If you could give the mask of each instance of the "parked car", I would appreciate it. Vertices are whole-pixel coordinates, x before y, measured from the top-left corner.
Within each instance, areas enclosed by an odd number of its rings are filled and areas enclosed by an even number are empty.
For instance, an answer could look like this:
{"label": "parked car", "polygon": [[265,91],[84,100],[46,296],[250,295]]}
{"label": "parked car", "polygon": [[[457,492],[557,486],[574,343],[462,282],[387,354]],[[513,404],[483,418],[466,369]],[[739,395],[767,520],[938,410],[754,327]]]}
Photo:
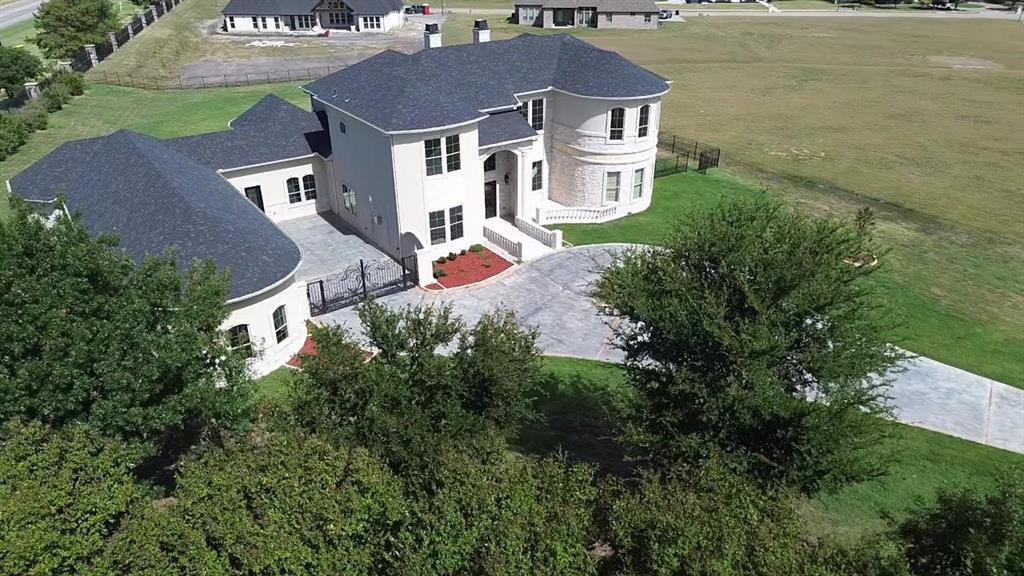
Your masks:
{"label": "parked car", "polygon": [[659,15],[659,19],[662,20],[667,20],[672,18],[673,14],[673,12],[669,10],[660,10]]}
{"label": "parked car", "polygon": [[407,14],[423,14],[423,5],[411,5],[405,7],[404,12]]}

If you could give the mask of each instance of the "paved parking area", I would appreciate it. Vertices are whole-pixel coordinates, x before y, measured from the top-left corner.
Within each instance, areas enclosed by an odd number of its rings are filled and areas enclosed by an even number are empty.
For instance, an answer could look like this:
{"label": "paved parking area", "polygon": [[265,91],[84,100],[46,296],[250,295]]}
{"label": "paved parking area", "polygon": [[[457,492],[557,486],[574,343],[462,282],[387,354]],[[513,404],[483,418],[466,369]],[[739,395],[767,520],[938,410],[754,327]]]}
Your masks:
{"label": "paved parking area", "polygon": [[[610,262],[614,250],[622,249],[622,245],[604,245],[566,249],[519,266],[494,281],[479,287],[436,294],[417,289],[381,298],[381,302],[395,308],[411,304],[436,304],[448,302],[467,323],[473,323],[483,314],[500,305],[515,311],[522,325],[539,329],[538,345],[544,353],[615,362],[621,360],[622,352],[610,345],[612,319],[601,316],[588,295],[589,287],[598,276],[600,268]],[[918,358],[906,363],[904,370],[894,375],[890,393],[897,417],[902,422],[1024,454],[1024,391],[926,358]],[[359,335],[359,323],[352,307],[319,317],[317,321],[342,324]]]}
{"label": "paved parking area", "polygon": [[343,271],[351,266],[358,266],[361,259],[368,263],[389,258],[386,254],[364,240],[339,217],[330,212],[281,222],[277,224],[298,246],[302,254],[302,260],[297,273],[297,280],[315,280]]}

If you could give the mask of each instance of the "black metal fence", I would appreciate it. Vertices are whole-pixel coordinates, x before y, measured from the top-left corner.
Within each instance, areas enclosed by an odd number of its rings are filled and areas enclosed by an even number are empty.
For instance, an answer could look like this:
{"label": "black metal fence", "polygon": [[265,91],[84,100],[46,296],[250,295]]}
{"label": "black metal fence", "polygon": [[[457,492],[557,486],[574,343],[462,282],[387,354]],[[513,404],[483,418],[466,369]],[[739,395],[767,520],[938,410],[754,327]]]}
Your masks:
{"label": "black metal fence", "polygon": [[344,68],[345,64],[332,66],[312,67],[286,70],[249,73],[194,76],[157,76],[131,73],[109,72],[98,72],[90,76],[90,82],[104,84],[152,90],[167,90],[241,86],[314,80]]}
{"label": "black metal fence", "polygon": [[680,137],[673,134],[660,133],[658,140],[658,157],[656,162],[655,177],[685,172],[692,169],[704,173],[710,168],[715,168],[719,166],[721,158],[721,152],[720,148],[704,143]]}
{"label": "black metal fence", "polygon": [[398,261],[388,259],[367,263],[362,260],[344,271],[325,278],[307,283],[307,295],[313,317],[353,305],[371,296],[387,295],[405,290],[416,285],[417,279],[416,260],[415,256],[407,256]]}

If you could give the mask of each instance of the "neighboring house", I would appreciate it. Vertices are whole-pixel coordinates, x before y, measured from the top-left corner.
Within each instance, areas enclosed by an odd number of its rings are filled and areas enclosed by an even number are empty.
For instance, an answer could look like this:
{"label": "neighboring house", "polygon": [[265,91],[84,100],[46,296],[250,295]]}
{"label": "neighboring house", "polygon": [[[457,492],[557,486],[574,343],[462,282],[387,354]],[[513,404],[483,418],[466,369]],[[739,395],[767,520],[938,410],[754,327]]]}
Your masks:
{"label": "neighboring house", "polygon": [[403,0],[231,0],[222,11],[224,18],[223,29],[230,33],[321,33],[326,30],[373,31],[385,32],[401,26],[404,22]]}
{"label": "neighboring house", "polygon": [[[424,50],[412,55],[386,51],[305,86],[313,113],[269,95],[233,121],[228,130],[164,141],[128,131],[64,144],[8,182],[9,189],[51,214],[56,197],[63,196],[70,211],[80,211],[90,232],[119,234],[125,251],[136,259],[174,247],[183,270],[195,258],[208,258],[231,273],[230,316],[224,326],[234,347],[254,355],[253,369],[260,374],[279,366],[302,346],[310,313],[305,280],[295,274],[306,255],[274,223],[330,211],[375,248],[397,259],[416,260],[419,284],[430,284],[433,259],[484,242],[511,252],[529,242],[546,250],[560,248],[560,234],[540,225],[563,222],[602,222],[647,209],[651,202],[662,96],[670,89],[668,80],[569,35],[524,36],[489,43],[486,22],[477,21],[473,44],[441,48],[437,25],[428,25]],[[318,241],[301,249],[316,251]]]}
{"label": "neighboring house", "polygon": [[535,2],[515,3],[515,19],[519,24],[546,28],[559,27],[624,28],[637,29],[657,29],[659,20],[658,15],[659,11],[654,0],[539,0]]}

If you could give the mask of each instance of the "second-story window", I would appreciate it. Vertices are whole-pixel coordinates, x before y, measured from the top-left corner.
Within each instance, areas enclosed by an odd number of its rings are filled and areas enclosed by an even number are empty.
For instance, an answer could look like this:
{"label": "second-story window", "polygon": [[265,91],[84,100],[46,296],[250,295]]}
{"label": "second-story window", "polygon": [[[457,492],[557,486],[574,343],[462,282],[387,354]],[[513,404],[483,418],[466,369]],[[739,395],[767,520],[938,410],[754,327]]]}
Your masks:
{"label": "second-story window", "polygon": [[544,99],[536,99],[531,101],[531,111],[530,122],[533,129],[538,131],[543,129],[544,123]]}
{"label": "second-story window", "polygon": [[638,130],[638,137],[641,138],[647,137],[649,130],[650,105],[642,105],[639,111]]}
{"label": "second-story window", "polygon": [[610,115],[610,123],[609,140],[623,140],[624,134],[624,116],[625,110],[622,108],[612,108]]}
{"label": "second-story window", "polygon": [[317,196],[315,179],[314,175],[310,174],[303,177],[302,181],[306,201],[315,200]]}
{"label": "second-story window", "polygon": [[440,138],[424,140],[426,163],[426,170],[428,176],[439,174],[443,172],[441,144]]}
{"label": "second-story window", "polygon": [[450,172],[459,170],[461,166],[460,145],[460,138],[458,134],[450,136],[447,136],[445,140],[446,148],[446,161],[447,171]]}

